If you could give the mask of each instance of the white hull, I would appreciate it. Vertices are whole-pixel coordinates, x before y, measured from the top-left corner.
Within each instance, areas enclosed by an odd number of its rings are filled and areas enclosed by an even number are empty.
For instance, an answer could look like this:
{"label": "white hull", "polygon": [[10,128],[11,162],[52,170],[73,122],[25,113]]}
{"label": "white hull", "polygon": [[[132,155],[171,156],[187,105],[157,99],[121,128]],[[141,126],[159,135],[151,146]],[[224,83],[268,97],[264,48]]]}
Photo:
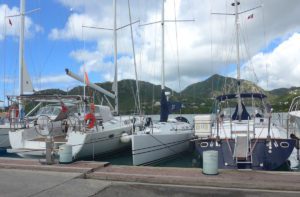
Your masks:
{"label": "white hull", "polygon": [[0,148],[6,148],[10,147],[9,139],[8,134],[8,133],[10,129],[8,128],[0,128]]}
{"label": "white hull", "polygon": [[132,135],[132,149],[133,165],[146,165],[158,162],[162,160],[181,153],[188,150],[190,141],[193,136],[193,131],[191,127],[188,123],[180,122],[159,122],[161,123],[154,124],[153,128],[149,127],[142,131]]}
{"label": "white hull", "polygon": [[9,132],[10,130],[14,130],[25,127],[22,124],[18,123],[12,124],[8,122],[4,122],[3,124],[0,124],[0,148],[6,149],[10,147],[11,145],[10,146],[9,136]]}
{"label": "white hull", "polygon": [[[129,117],[120,122],[116,120],[119,119],[114,119],[105,123],[103,128],[100,126],[96,126],[91,129],[86,129],[84,132],[81,127],[81,129],[69,127],[67,134],[63,133],[61,129],[55,129],[56,136],[53,138],[54,144],[53,148],[55,153],[58,153],[59,146],[63,144],[72,145],[72,158],[77,159],[91,157],[102,154],[113,152],[130,146],[130,143],[125,143],[121,142],[121,137],[124,133],[131,134],[132,130],[132,124],[128,121]],[[22,157],[31,158],[41,157],[45,157],[46,152],[46,148],[45,137],[40,136],[36,133],[34,128],[30,129],[25,129],[9,132],[9,136],[11,143],[12,148],[11,152],[15,152]]]}
{"label": "white hull", "polygon": [[145,165],[156,162],[181,153],[188,150],[189,146],[189,142],[192,136],[190,133],[180,133],[176,134],[154,134],[132,135],[132,147],[133,165]]}
{"label": "white hull", "polygon": [[97,132],[91,133],[74,132],[69,133],[69,136],[68,140],[66,144],[71,145],[72,145],[72,150],[73,158],[76,159],[90,157],[97,155],[99,155],[117,151],[118,150],[122,149],[129,146],[131,144],[129,143],[122,143],[120,139],[122,134],[126,132],[126,133],[130,134],[131,130],[131,127],[126,126],[128,127],[123,127],[116,129]]}

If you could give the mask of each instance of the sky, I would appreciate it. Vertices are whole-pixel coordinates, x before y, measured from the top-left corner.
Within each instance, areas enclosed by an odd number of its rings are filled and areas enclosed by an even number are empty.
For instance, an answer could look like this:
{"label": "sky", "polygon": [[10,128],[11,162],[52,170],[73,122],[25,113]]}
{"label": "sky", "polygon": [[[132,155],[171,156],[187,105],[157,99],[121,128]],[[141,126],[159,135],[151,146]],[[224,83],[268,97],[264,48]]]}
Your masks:
{"label": "sky", "polygon": [[[64,69],[68,68],[82,77],[85,69],[91,82],[113,81],[114,75],[113,48],[113,31],[85,28],[81,26],[91,26],[107,28],[113,28],[113,13],[112,0],[26,0],[26,12],[38,8],[36,12],[27,14],[25,21],[25,61],[35,89],[59,88],[64,90],[68,90],[78,85],[83,85],[64,74]],[[191,22],[169,22],[165,24],[165,69],[166,85],[178,91],[182,90],[192,83],[202,81],[214,74],[236,77],[236,48],[234,16],[230,15],[216,15],[211,13],[234,13],[234,7],[230,6],[233,0],[165,0],[165,20],[195,20]],[[244,11],[259,6],[259,8],[239,15],[240,35],[241,78],[253,81],[263,88],[269,90],[283,87],[300,86],[299,72],[300,68],[300,4],[298,0],[283,1],[279,0],[240,0],[239,10]],[[140,21],[133,25],[133,34],[138,76],[139,80],[160,84],[161,76],[161,24],[141,26],[143,24],[160,21],[161,17],[162,0],[130,0],[130,5],[132,21]],[[5,95],[18,94],[18,53],[19,17],[8,17],[19,13],[19,0],[0,0],[0,100],[4,100]],[[118,67],[118,79],[135,79],[131,39],[130,28],[126,27],[117,31]],[[129,24],[128,0],[117,0],[117,26],[121,27]],[[247,19],[252,13],[254,18]]]}

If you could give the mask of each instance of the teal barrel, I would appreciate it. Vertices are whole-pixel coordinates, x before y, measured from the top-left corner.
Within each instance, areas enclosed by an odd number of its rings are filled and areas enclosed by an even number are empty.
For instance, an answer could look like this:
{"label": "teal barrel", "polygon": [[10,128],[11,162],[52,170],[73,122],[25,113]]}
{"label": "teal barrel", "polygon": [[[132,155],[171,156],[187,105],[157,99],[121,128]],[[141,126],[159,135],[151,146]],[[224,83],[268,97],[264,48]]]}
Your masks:
{"label": "teal barrel", "polygon": [[211,150],[209,151],[204,151],[203,154],[203,174],[210,175],[217,175],[218,173],[218,151],[215,151]]}
{"label": "teal barrel", "polygon": [[63,144],[65,145],[61,145],[59,148],[59,163],[64,163],[62,164],[71,163],[73,162],[72,153],[72,147],[71,145]]}

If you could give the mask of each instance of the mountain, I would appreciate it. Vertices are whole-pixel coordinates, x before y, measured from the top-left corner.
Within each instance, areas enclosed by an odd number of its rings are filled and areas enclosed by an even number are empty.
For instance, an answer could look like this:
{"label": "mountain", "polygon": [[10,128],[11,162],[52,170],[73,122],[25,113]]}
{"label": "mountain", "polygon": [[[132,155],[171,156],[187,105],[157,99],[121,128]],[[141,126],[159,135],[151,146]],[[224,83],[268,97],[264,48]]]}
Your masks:
{"label": "mountain", "polygon": [[279,112],[287,112],[292,101],[295,97],[300,96],[300,87],[293,87],[289,88],[283,88],[275,89],[268,92],[272,95],[272,96],[270,100],[271,103],[274,110],[274,111]]}
{"label": "mountain", "polygon": [[[228,93],[234,93],[237,82],[235,78],[226,77],[216,74],[203,81],[190,85],[181,92],[181,94],[167,87],[167,91],[171,93],[170,100],[182,101],[184,107],[182,109],[181,113],[209,113],[212,108],[213,102],[212,98],[218,95]],[[291,101],[295,96],[300,95],[300,87],[285,88],[281,88],[268,91],[263,90],[263,89],[251,82],[246,80],[241,80],[241,92],[262,92],[268,96],[270,102],[273,107],[274,111],[287,111]],[[159,114],[159,109],[160,93],[161,89],[160,85],[155,85],[149,82],[139,81],[140,91],[140,98],[143,111],[147,114]],[[136,112],[135,104],[137,99],[135,97],[136,91],[135,80],[126,79],[128,80],[122,80],[118,82],[119,90],[119,108],[120,114],[131,114]],[[37,92],[36,94],[42,94],[83,95],[83,86],[77,86],[67,92],[57,89],[48,89]],[[101,104],[99,103],[107,104],[107,103],[102,94],[87,87],[86,90],[86,95],[93,97],[96,104]],[[112,82],[96,83],[104,89],[111,91],[112,87]],[[108,97],[108,99],[114,106],[114,101]]]}
{"label": "mountain", "polygon": [[[136,112],[136,103],[135,105],[137,99],[135,95],[136,95],[136,80],[126,79],[128,80],[122,80],[118,82],[119,98],[119,110],[120,114],[131,114]],[[159,113],[159,106],[153,107],[154,102],[160,101],[160,92],[161,90],[160,85],[155,85],[148,82],[139,81],[140,93],[140,98],[143,111],[149,114],[154,114]],[[86,89],[86,95],[93,97],[96,104],[101,104],[99,103],[107,104],[107,100],[103,99],[103,94],[96,91],[88,87]],[[68,92],[69,95],[83,95],[83,86],[77,86]],[[110,91],[112,88],[112,82],[106,82],[102,83],[95,83],[105,89]],[[107,97],[111,104],[114,105],[114,101],[111,98]],[[168,92],[172,92],[171,88],[166,88]],[[175,92],[174,95],[176,96],[179,94]]]}
{"label": "mountain", "polygon": [[[236,92],[236,88],[237,80],[234,78],[226,77],[216,74],[203,81],[193,84],[185,88],[182,92],[183,95],[188,96],[192,96],[200,98],[208,98],[222,94],[234,93]],[[258,92],[264,92],[264,90],[253,83],[249,81],[245,80],[241,80],[241,92],[247,92],[251,91]]]}

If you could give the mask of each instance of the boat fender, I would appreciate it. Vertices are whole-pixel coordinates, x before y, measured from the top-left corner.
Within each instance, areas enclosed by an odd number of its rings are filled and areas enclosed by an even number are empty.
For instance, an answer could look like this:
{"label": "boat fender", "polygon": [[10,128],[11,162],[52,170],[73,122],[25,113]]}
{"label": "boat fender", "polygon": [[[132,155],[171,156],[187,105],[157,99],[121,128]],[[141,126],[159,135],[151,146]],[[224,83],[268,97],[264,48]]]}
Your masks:
{"label": "boat fender", "polygon": [[89,128],[90,129],[94,127],[95,125],[96,119],[94,115],[95,114],[90,113],[86,114],[86,115],[84,119],[86,123],[88,129]]}
{"label": "boat fender", "polygon": [[126,133],[123,133],[121,136],[120,141],[123,143],[129,143],[131,140],[131,136]]}

